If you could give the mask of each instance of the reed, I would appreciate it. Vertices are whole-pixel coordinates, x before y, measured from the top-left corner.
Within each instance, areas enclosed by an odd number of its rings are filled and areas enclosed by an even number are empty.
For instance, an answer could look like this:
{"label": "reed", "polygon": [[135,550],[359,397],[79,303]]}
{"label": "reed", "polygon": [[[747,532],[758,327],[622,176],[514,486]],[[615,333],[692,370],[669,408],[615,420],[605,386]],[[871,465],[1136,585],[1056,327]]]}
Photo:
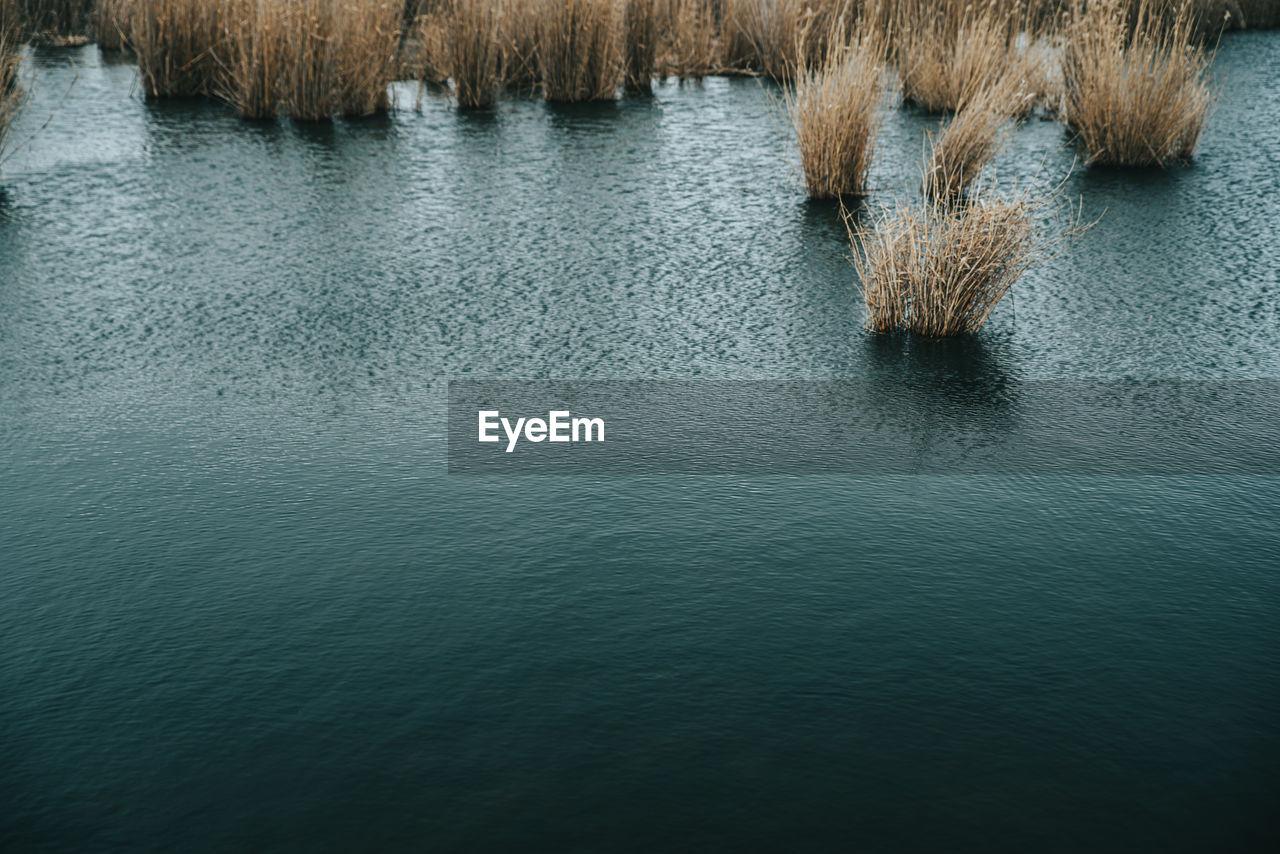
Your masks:
{"label": "reed", "polygon": [[137,0],[98,0],[94,6],[92,19],[95,41],[101,49],[115,51],[124,50],[128,45],[128,36],[131,26],[131,18]]}
{"label": "reed", "polygon": [[453,79],[455,99],[461,109],[489,108],[493,105],[502,80],[497,7],[489,0],[455,0],[449,20],[448,36],[449,40],[448,59],[449,76]]}
{"label": "reed", "polygon": [[720,30],[725,34],[725,59],[741,63],[741,54],[748,54],[745,65],[779,81],[788,81],[798,74],[822,64],[829,50],[842,46],[850,40],[858,17],[858,0],[726,0]]}
{"label": "reed", "polygon": [[544,0],[538,7],[536,57],[545,97],[552,102],[573,102],[614,99],[623,71],[624,56],[620,9],[614,0]]}
{"label": "reed", "polygon": [[722,68],[717,25],[713,0],[676,0],[670,5],[668,31],[660,66],[663,75],[696,80],[715,73]]}
{"label": "reed", "polygon": [[137,0],[132,7],[126,40],[135,53],[142,88],[147,97],[179,97],[214,94],[227,86],[218,57],[225,46],[226,33],[223,24],[223,4],[215,0]]}
{"label": "reed", "polygon": [[503,73],[503,85],[508,89],[527,94],[534,94],[541,85],[541,73],[539,69],[538,40],[544,0],[501,0],[501,12],[499,19],[500,66]]}
{"label": "reed", "polygon": [[433,9],[414,17],[410,23],[413,44],[406,46],[405,54],[406,58],[404,72],[407,77],[426,84],[447,85],[450,71],[450,25],[449,16],[441,10]]}
{"label": "reed", "polygon": [[885,89],[884,49],[882,41],[873,37],[864,37],[846,48],[829,52],[820,66],[802,73],[796,80],[794,94],[788,95],[787,103],[790,119],[799,147],[807,192],[810,198],[825,199],[866,193],[868,175],[881,118],[880,108]]}
{"label": "reed", "polygon": [[11,129],[25,102],[25,94],[21,73],[23,26],[16,5],[10,0],[0,0],[0,162],[2,162]]}
{"label": "reed", "polygon": [[974,10],[951,1],[916,21],[905,17],[899,20],[895,43],[904,104],[916,106],[933,113],[953,112],[983,89],[1009,77],[1011,69],[1017,61],[1017,55],[1011,44],[1009,24],[999,15],[998,7],[988,6]]}
{"label": "reed", "polygon": [[1001,83],[983,89],[964,104],[937,137],[931,137],[929,159],[924,174],[923,189],[928,200],[951,205],[961,200],[987,163],[998,153],[1004,141],[1003,131],[1012,115],[1017,93]]}
{"label": "reed", "polygon": [[1186,5],[1173,10],[1152,0],[1141,0],[1129,11],[1121,0],[1094,0],[1086,7],[1077,1],[1061,58],[1064,84],[1063,115],[1090,163],[1135,166],[1164,165],[1175,161],[1188,162],[1194,154],[1214,101],[1206,76],[1212,57],[1193,37],[1194,18]]}
{"label": "reed", "polygon": [[626,44],[625,71],[625,84],[627,89],[645,94],[652,93],[652,83],[656,70],[656,60],[659,37],[659,12],[657,0],[626,0],[625,11]]}
{"label": "reed", "polygon": [[55,44],[74,44],[86,42],[91,23],[94,0],[17,0],[23,17],[28,37],[37,41]]}
{"label": "reed", "polygon": [[849,225],[854,264],[861,280],[870,329],[878,333],[909,331],[933,337],[944,337],[980,331],[999,301],[1006,296],[1023,273],[1045,253],[1043,243],[1037,239],[1034,216],[1035,205],[1023,199],[1008,200],[989,195],[962,208],[930,203],[921,208],[902,206],[879,215],[866,224]]}
{"label": "reed", "polygon": [[281,113],[298,120],[322,120],[337,116],[364,116],[389,109],[388,86],[396,74],[401,6],[381,0],[223,0],[219,10],[227,22],[215,53],[221,74],[214,92],[233,104],[244,118],[269,118]]}

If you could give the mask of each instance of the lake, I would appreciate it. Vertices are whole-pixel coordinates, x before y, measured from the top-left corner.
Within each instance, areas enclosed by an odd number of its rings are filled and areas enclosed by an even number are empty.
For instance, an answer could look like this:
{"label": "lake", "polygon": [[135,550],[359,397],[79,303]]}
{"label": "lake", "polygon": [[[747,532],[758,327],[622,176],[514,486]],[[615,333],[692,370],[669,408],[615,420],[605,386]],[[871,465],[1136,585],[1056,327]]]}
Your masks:
{"label": "lake", "polygon": [[[748,78],[660,85],[653,99],[567,107],[507,98],[494,113],[457,114],[442,94],[398,87],[400,109],[386,117],[312,125],[243,122],[214,102],[144,102],[130,64],[91,47],[33,53],[33,94],[0,177],[0,842],[5,851],[751,850],[1158,851],[1264,850],[1280,841],[1273,803],[1280,775],[1280,478],[1269,476],[698,474],[515,477],[447,474],[444,410],[449,379],[936,381],[1231,381],[1280,379],[1280,33],[1229,34],[1214,64],[1222,93],[1193,166],[1151,171],[1079,168],[1061,125],[1033,119],[1017,130],[995,166],[1001,184],[1061,185],[1095,227],[1022,280],[977,337],[941,342],[869,334],[838,208],[806,201],[776,88]],[[915,194],[929,116],[895,109],[886,118],[872,172],[872,207]],[[920,420],[949,419],[967,404],[944,395],[916,395]]]}

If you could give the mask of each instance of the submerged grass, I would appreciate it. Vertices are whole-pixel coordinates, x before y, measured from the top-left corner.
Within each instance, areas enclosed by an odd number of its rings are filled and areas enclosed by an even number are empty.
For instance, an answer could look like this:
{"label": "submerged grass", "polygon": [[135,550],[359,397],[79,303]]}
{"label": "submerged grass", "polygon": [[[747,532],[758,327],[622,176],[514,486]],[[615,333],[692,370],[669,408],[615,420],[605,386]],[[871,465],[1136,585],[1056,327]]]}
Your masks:
{"label": "submerged grass", "polygon": [[1165,3],[1141,0],[1130,8],[1121,0],[1095,0],[1086,7],[1077,1],[1062,55],[1064,119],[1073,130],[1090,163],[1138,166],[1163,165],[1175,161],[1188,162],[1194,154],[1214,100],[1206,77],[1212,56],[1194,39],[1194,19],[1188,4],[1172,9]]}

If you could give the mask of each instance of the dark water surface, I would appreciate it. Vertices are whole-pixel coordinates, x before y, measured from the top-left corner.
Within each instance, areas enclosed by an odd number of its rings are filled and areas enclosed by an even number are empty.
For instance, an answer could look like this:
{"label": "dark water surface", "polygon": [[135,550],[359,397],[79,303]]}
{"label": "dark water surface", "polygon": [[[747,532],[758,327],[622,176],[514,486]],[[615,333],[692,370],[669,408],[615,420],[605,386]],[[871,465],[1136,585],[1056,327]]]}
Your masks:
{"label": "dark water surface", "polygon": [[[2,166],[0,247],[0,850],[19,851],[1265,850],[1280,839],[1274,805],[1280,774],[1280,479],[1263,477],[490,477],[446,475],[443,406],[449,377],[974,380],[999,384],[1042,379],[1242,380],[1280,378],[1280,34],[1229,35],[1216,61],[1223,93],[1195,166],[1164,171],[1079,170],[1064,185],[1100,223],[1060,257],[1030,274],[975,341],[935,343],[869,337],[836,210],[805,202],[776,103],[754,80],[663,86],[655,99],[568,109],[512,100],[494,115],[457,115],[440,96],[386,118],[319,126],[245,123],[206,103],[143,103],[129,68],[90,49],[35,53],[35,94],[16,136],[49,126]],[[912,194],[929,117],[895,111],[885,122],[872,205]],[[1019,129],[998,166],[1002,182],[1062,181],[1073,159],[1057,124],[1033,121]],[[962,401],[921,396],[921,418],[957,419]]]}

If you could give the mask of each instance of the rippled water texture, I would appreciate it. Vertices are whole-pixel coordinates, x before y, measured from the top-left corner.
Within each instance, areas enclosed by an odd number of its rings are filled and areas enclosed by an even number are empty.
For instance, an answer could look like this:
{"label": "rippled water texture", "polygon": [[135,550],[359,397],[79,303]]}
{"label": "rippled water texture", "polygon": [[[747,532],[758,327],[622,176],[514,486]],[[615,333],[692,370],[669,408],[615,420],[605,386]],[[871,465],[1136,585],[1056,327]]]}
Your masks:
{"label": "rippled water texture", "polygon": [[[488,478],[445,475],[443,385],[449,377],[799,379],[1274,379],[1280,376],[1277,293],[1280,282],[1280,34],[1229,35],[1215,65],[1223,93],[1194,166],[1160,171],[1076,169],[1063,187],[1098,224],[1059,257],[1029,274],[974,341],[937,343],[869,337],[837,210],[806,202],[775,95],[754,80],[661,86],[653,100],[568,108],[511,100],[494,114],[458,115],[439,94],[384,118],[313,126],[242,123],[214,103],[144,103],[130,67],[88,48],[34,53],[34,93],[16,141],[49,124],[2,166],[0,232],[0,848],[13,851],[698,850],[1258,850],[1278,841],[1280,483],[1274,478],[824,477]],[[884,123],[870,205],[913,195],[928,117],[896,110]],[[1034,120],[1019,129],[997,165],[1002,183],[1063,182],[1074,156],[1059,125]]]}

